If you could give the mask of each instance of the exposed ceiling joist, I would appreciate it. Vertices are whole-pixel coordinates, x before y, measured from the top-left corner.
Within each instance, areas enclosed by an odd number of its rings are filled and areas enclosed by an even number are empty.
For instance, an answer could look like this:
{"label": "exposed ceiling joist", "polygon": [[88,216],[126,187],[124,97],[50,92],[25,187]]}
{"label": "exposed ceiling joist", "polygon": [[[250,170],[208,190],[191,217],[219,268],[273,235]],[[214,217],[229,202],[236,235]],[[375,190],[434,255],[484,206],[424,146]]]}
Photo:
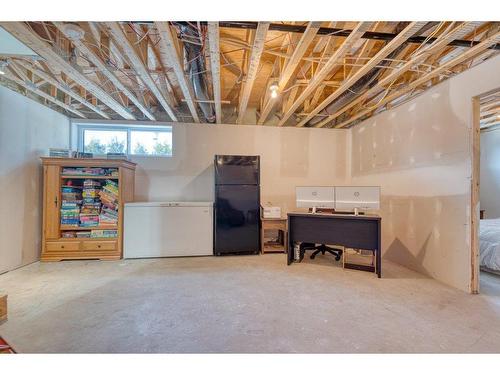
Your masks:
{"label": "exposed ceiling joist", "polygon": [[283,115],[279,124],[282,125],[299,107],[323,82],[327,77],[335,66],[339,64],[339,63],[361,37],[366,30],[371,26],[372,22],[361,22],[344,41],[342,45],[338,48],[336,50],[324,64],[319,72],[317,72],[309,84],[295,101]]}
{"label": "exposed ceiling joist", "polygon": [[67,76],[80,85],[86,88],[89,92],[115,112],[125,119],[130,120],[136,120],[135,116],[126,108],[119,103],[114,99],[108,93],[82,74],[66,60],[53,50],[51,46],[28,28],[24,23],[12,22],[1,22],[0,25],[9,32],[47,61],[47,63],[64,72]]}
{"label": "exposed ceiling joist", "polygon": [[382,79],[373,87],[345,106],[329,116],[316,125],[318,127],[322,127],[335,119],[343,113],[358,104],[362,102],[369,97],[377,94],[383,90],[387,85],[391,85],[405,73],[414,67],[423,62],[433,54],[438,52],[446,47],[450,43],[448,42],[469,32],[475,27],[475,23],[471,22],[464,22],[456,26],[453,30],[437,39],[435,43],[426,47],[410,57],[408,61],[389,73],[386,77]]}
{"label": "exposed ceiling joist", "polygon": [[[272,31],[277,31],[297,33],[305,33],[307,26],[279,23],[271,23],[269,30]],[[329,35],[335,37],[345,37],[349,36],[352,30],[338,28],[324,27],[320,27],[317,33],[319,35]],[[381,32],[368,31],[361,37],[365,39],[386,41],[390,41],[395,38],[398,34]],[[229,28],[252,29],[256,29],[257,22],[248,21],[238,22],[219,22],[219,27]],[[405,41],[406,43],[427,44],[433,43],[437,38],[433,37],[419,36],[414,36],[409,38]],[[451,46],[469,48],[479,44],[479,41],[475,41],[455,39],[448,44]],[[491,49],[500,50],[500,45],[495,45],[488,47]]]}
{"label": "exposed ceiling joist", "polygon": [[159,46],[160,54],[164,56],[169,66],[173,69],[191,114],[195,122],[199,123],[200,121],[197,111],[194,94],[192,88],[185,77],[183,68],[179,59],[176,44],[177,37],[173,35],[168,22],[153,22],[160,36],[160,41]]}
{"label": "exposed ceiling joist", "polygon": [[68,85],[64,85],[54,78],[45,72],[37,68],[24,60],[15,60],[14,64],[18,64],[20,65],[54,86],[59,90],[63,92],[79,102],[104,118],[111,119],[109,115],[98,107],[89,102],[88,100],[72,90]]}
{"label": "exposed ceiling joist", "polygon": [[[322,71],[323,67],[328,61],[330,56],[332,56],[335,50],[335,47],[340,45],[337,38],[331,38],[325,37],[328,41],[321,55],[315,74]],[[312,108],[316,107],[322,95],[325,88],[324,82],[314,90],[314,94],[311,98],[307,99],[306,105],[304,105],[304,111],[309,112]],[[337,64],[327,75],[332,76],[336,74],[336,72],[342,68],[342,64]],[[344,24],[344,22],[335,22],[335,25]]]}
{"label": "exposed ceiling joist", "polygon": [[208,39],[209,43],[210,65],[211,69],[212,85],[215,105],[216,119],[216,123],[220,124],[222,121],[221,91],[220,63],[219,36],[219,29],[218,22],[208,22]]}
{"label": "exposed ceiling joist", "polygon": [[487,38],[477,45],[464,52],[464,53],[447,62],[416,80],[411,82],[402,89],[397,91],[378,102],[375,106],[371,106],[352,117],[342,123],[337,125],[336,128],[342,128],[361,118],[374,110],[383,106],[391,102],[405,94],[419,87],[419,86],[435,77],[440,75],[449,69],[487,50],[491,45],[500,43],[500,32],[498,32]]}
{"label": "exposed ceiling joist", "polygon": [[[278,83],[278,92],[282,92],[288,85],[293,74],[296,70],[302,58],[305,54],[317,33],[321,25],[321,22],[309,22],[305,32],[295,47],[291,56],[287,62],[284,69],[279,78]],[[262,110],[257,124],[263,124],[276,104],[276,100],[270,97]]]}
{"label": "exposed ceiling joist", "polygon": [[30,91],[48,101],[82,118],[87,118],[84,114],[63,102],[52,96],[43,91],[31,82],[21,73],[22,79],[15,76],[14,72],[18,74],[20,73],[17,67],[9,66],[9,70],[11,71],[11,74],[5,76],[5,78],[17,84],[27,90]]}
{"label": "exposed ceiling joist", "polygon": [[[61,32],[65,36],[70,39],[79,52],[83,54],[99,71],[105,77],[124,95],[150,120],[155,121],[155,117],[151,112],[135,95],[131,90],[129,90],[109,68],[93,49],[85,44],[83,40],[75,38],[71,38],[64,26],[64,23],[58,22],[54,22],[54,24]],[[83,39],[87,38],[84,35]]]}
{"label": "exposed ceiling joist", "polygon": [[151,92],[158,102],[168,114],[172,121],[177,121],[177,118],[173,110],[151,76],[141,57],[138,54],[136,49],[129,40],[118,22],[110,22],[106,24],[112,37],[120,46],[134,69],[137,73],[141,80]]}
{"label": "exposed ceiling joist", "polygon": [[244,84],[240,100],[238,114],[237,123],[242,124],[250,96],[257,73],[267,33],[270,22],[260,22],[255,33],[249,64],[248,71]]}
{"label": "exposed ceiling joist", "polygon": [[[393,39],[388,43],[373,57],[354,74],[349,78],[343,82],[341,86],[336,90],[321,103],[307,116],[298,123],[297,126],[303,126],[318,113],[331,103],[352,86],[362,77],[377,65],[381,61],[424,26],[427,22],[412,22]],[[283,125],[288,118],[283,118],[278,125]]]}

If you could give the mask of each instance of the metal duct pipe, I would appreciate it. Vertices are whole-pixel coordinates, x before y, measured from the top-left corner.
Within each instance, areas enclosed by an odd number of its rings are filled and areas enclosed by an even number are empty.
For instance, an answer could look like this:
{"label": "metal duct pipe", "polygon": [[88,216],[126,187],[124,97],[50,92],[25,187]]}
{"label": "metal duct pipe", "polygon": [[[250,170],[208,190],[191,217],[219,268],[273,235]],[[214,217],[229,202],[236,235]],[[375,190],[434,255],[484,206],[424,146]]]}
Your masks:
{"label": "metal duct pipe", "polygon": [[[208,86],[205,72],[206,70],[205,61],[201,45],[190,43],[184,43],[184,48],[186,60],[188,64],[188,74],[194,89],[195,99],[199,100],[198,104],[207,122],[211,123],[215,123],[216,119],[214,105],[208,102],[212,99],[208,96]],[[191,39],[201,40],[199,32],[197,29],[190,25],[180,24],[181,33],[183,34]]]}

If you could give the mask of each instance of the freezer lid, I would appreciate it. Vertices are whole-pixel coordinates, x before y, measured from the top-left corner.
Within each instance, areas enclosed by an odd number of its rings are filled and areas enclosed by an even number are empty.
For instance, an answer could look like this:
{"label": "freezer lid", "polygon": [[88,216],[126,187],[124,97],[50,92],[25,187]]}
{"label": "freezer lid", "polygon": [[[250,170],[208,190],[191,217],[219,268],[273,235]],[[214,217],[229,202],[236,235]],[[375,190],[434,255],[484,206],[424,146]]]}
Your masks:
{"label": "freezer lid", "polygon": [[166,202],[129,202],[124,204],[125,207],[212,207],[214,202],[204,201],[168,201]]}

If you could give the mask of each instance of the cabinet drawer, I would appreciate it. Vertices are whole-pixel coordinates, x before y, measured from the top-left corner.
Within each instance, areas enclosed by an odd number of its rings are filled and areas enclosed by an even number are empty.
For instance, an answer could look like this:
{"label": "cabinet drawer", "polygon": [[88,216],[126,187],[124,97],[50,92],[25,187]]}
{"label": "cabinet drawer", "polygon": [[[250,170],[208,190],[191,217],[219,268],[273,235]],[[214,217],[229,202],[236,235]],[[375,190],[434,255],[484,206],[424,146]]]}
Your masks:
{"label": "cabinet drawer", "polygon": [[116,250],[117,246],[117,245],[116,241],[85,241],[82,243],[82,247],[84,251],[100,251],[105,250],[109,251],[112,250],[112,251]]}
{"label": "cabinet drawer", "polygon": [[80,249],[80,242],[76,241],[47,241],[46,244],[46,250],[49,251],[56,252],[75,251],[79,251]]}

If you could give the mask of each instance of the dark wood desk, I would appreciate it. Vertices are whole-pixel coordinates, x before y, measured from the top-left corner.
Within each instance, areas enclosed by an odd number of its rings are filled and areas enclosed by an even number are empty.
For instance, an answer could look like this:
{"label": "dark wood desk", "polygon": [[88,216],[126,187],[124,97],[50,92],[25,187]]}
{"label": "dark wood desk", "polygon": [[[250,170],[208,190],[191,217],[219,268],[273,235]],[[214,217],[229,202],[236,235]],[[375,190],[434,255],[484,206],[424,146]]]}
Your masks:
{"label": "dark wood desk", "polygon": [[[294,242],[304,242],[335,245],[343,246],[349,248],[369,250],[375,251],[376,263],[375,271],[380,279],[381,275],[381,218],[377,216],[361,215],[357,216],[353,215],[325,214],[299,213],[288,213],[288,249],[287,256],[289,265],[294,261]],[[356,266],[352,265],[350,267],[346,265],[346,268],[366,269],[367,266]]]}

